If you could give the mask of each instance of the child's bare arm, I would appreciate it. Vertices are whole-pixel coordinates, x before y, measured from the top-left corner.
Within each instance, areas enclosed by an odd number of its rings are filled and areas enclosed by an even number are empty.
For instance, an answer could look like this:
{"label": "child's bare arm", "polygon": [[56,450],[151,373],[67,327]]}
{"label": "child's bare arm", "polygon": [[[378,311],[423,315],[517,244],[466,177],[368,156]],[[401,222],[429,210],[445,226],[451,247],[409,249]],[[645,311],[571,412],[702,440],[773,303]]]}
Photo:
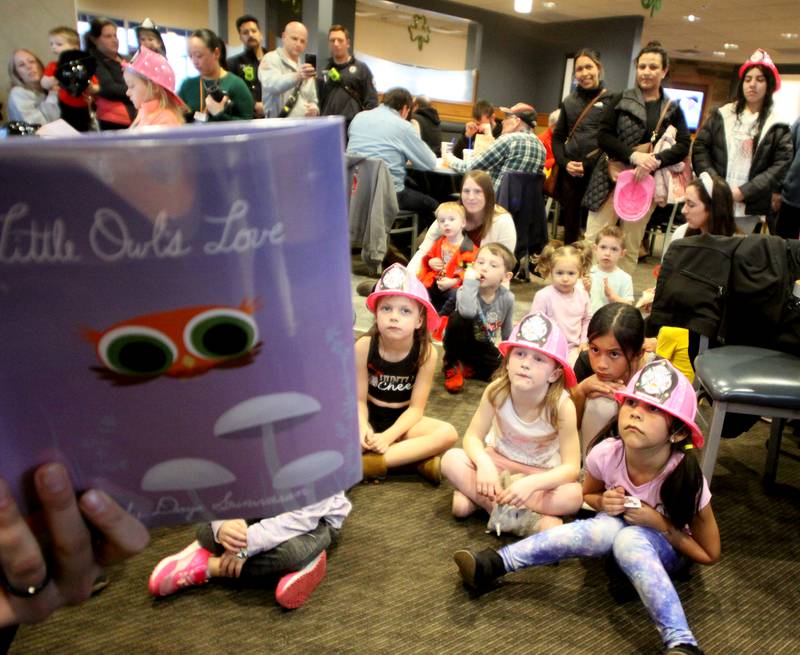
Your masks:
{"label": "child's bare arm", "polygon": [[719,560],[720,553],[720,537],[718,527],[710,503],[700,510],[694,517],[691,524],[692,535],[675,527],[669,519],[652,508],[643,503],[641,508],[635,509],[626,509],[624,517],[627,522],[633,525],[640,525],[660,531],[675,549],[692,560],[701,564],[712,564]]}
{"label": "child's bare arm", "polygon": [[359,426],[359,436],[362,448],[367,448],[366,439],[367,433],[371,431],[368,419],[367,397],[368,393],[368,379],[369,375],[367,365],[368,355],[371,341],[371,337],[362,337],[356,341],[355,348],[356,369],[357,383],[357,399]]}
{"label": "child's bare arm", "polygon": [[488,398],[488,388],[484,393],[480,403],[464,435],[463,448],[467,455],[477,468],[477,492],[492,499],[502,490],[496,466],[486,451],[484,444],[485,436],[489,433],[494,415],[494,408]]}
{"label": "child's bare arm", "polygon": [[550,490],[571,482],[577,482],[580,471],[580,442],[577,428],[576,411],[571,399],[567,398],[559,405],[558,428],[559,446],[561,457],[561,464],[544,472],[528,475],[512,484],[498,496],[498,502],[522,507],[536,490]]}

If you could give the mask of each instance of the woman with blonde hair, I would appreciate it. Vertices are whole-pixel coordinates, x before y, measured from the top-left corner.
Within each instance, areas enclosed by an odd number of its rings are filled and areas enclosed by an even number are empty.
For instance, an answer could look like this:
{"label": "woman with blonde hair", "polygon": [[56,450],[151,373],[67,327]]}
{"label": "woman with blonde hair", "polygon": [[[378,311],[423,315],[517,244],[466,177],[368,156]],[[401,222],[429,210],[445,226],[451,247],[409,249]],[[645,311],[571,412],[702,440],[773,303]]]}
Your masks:
{"label": "woman with blonde hair", "polygon": [[41,83],[44,67],[40,59],[30,51],[25,49],[18,49],[13,52],[8,65],[8,72],[11,88],[8,98],[8,111],[10,120],[42,125],[56,120],[60,117],[60,113],[55,94],[50,95],[42,88]]}
{"label": "woman with blonde hair", "polygon": [[128,88],[127,95],[139,112],[130,127],[153,125],[179,125],[184,123],[184,103],[175,92],[175,75],[166,58],[142,45],[139,51],[132,62],[124,65],[124,77]]}

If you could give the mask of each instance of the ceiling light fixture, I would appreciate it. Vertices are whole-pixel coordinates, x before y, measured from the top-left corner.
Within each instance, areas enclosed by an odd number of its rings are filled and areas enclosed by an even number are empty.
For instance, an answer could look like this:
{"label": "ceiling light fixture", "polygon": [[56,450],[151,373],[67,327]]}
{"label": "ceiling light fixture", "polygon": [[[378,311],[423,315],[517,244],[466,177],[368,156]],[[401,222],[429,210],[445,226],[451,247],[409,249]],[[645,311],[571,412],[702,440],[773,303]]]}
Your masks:
{"label": "ceiling light fixture", "polygon": [[724,43],[722,47],[726,50],[737,50],[739,49],[739,45],[734,43]]}
{"label": "ceiling light fixture", "polygon": [[514,0],[514,8],[515,12],[520,13],[531,13],[532,10],[533,0]]}
{"label": "ceiling light fixture", "polygon": [[554,2],[543,2],[542,5],[543,8],[548,10],[552,9],[556,7],[556,3]]}
{"label": "ceiling light fixture", "polygon": [[697,22],[700,21],[700,17],[697,16],[692,14],[683,17],[684,19],[685,20],[691,23]]}
{"label": "ceiling light fixture", "polygon": [[725,57],[727,53],[724,51],[713,51],[712,55],[719,57]]}
{"label": "ceiling light fixture", "polygon": [[798,33],[781,33],[781,37],[784,39],[798,39],[800,36]]}

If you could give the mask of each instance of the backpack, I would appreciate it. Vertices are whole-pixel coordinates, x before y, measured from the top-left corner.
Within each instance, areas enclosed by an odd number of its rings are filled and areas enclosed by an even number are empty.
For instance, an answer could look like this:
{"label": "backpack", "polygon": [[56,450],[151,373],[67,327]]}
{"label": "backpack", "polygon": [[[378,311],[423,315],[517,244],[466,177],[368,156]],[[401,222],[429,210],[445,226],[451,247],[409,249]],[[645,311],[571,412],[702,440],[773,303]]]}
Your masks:
{"label": "backpack", "polygon": [[657,282],[648,332],[655,335],[661,326],[683,327],[713,340],[720,336],[725,314],[725,305],[733,255],[741,241],[741,237],[726,237],[701,234],[673,241],[663,259]]}
{"label": "backpack", "polygon": [[725,331],[725,343],[763,347],[800,355],[800,299],[792,294],[795,281],[800,275],[800,243],[795,240],[786,240],[777,236],[756,236],[744,238],[734,254],[729,285]]}
{"label": "backpack", "polygon": [[800,356],[800,299],[793,295],[794,281],[800,277],[800,241],[786,241],[778,236],[749,235],[745,237],[728,237],[709,235],[696,235],[673,242],[666,253],[658,279],[648,333],[652,333],[664,325],[682,327],[728,345],[747,345],[783,351]]}

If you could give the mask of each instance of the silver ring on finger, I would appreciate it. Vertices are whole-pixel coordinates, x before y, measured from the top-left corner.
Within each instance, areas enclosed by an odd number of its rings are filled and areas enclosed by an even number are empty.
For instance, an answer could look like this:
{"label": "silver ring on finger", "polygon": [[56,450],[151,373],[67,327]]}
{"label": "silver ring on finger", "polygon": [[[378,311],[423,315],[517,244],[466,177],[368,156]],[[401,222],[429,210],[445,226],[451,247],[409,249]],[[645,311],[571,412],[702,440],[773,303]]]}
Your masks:
{"label": "silver ring on finger", "polygon": [[11,594],[17,597],[24,598],[31,598],[35,596],[45,589],[51,581],[49,571],[46,571],[44,578],[38,585],[29,585],[23,588],[18,588],[14,586],[5,578],[2,582],[3,587]]}

